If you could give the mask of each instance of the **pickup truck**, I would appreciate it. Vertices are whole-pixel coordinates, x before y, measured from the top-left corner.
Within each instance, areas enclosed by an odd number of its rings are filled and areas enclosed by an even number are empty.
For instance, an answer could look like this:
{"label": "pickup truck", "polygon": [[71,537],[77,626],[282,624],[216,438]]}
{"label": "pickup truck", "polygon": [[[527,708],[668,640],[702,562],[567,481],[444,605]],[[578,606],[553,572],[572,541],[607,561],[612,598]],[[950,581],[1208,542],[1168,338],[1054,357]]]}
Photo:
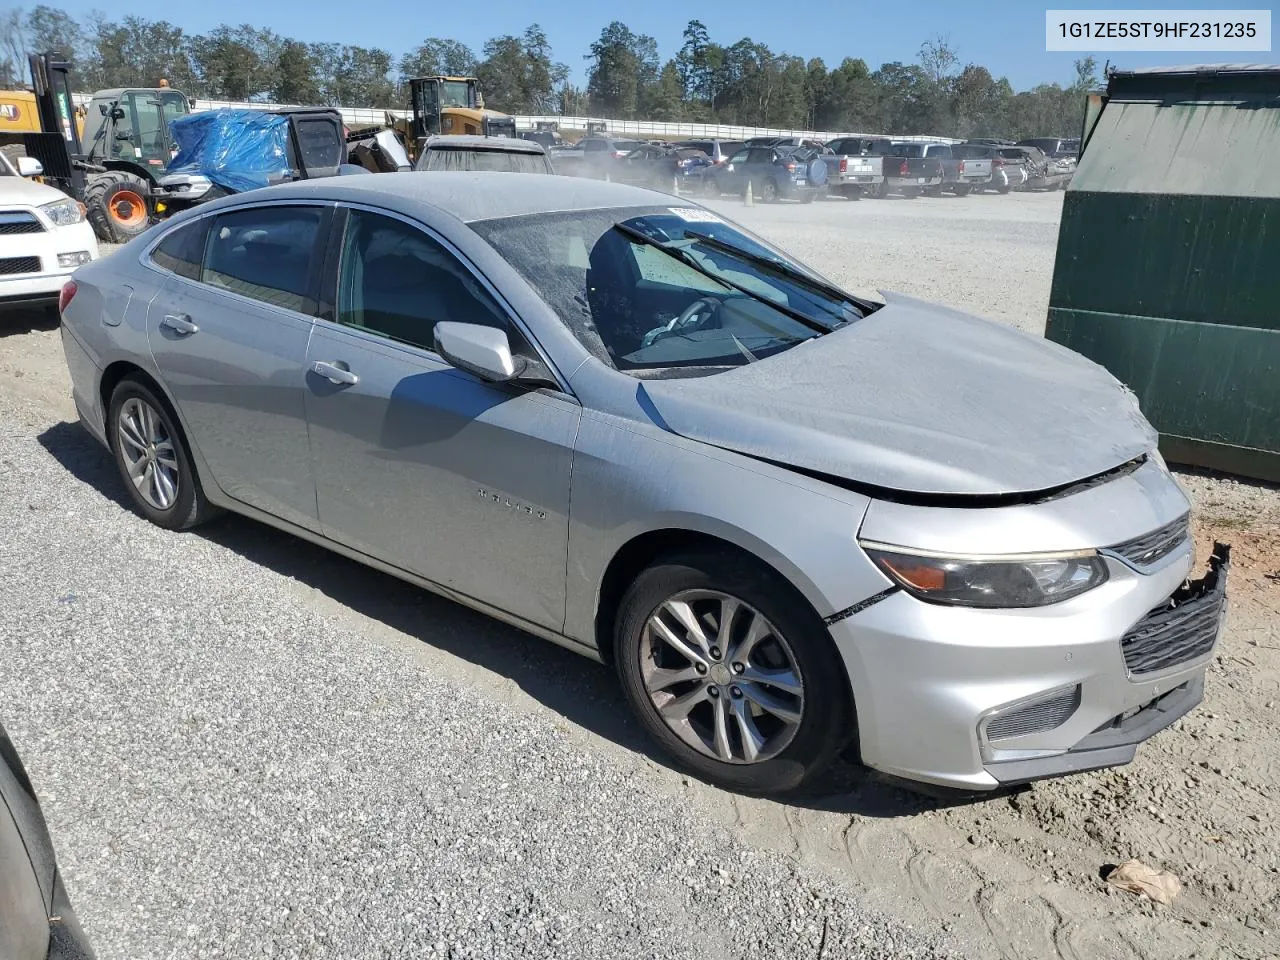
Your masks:
{"label": "pickup truck", "polygon": [[840,194],[849,199],[855,199],[863,195],[878,196],[884,194],[884,157],[868,155],[868,146],[872,141],[866,138],[846,137],[830,141],[827,145],[833,155],[823,155],[829,169],[828,182],[830,192]]}
{"label": "pickup truck", "polygon": [[917,197],[923,192],[932,192],[943,184],[942,162],[936,157],[924,156],[917,143],[896,143],[888,140],[878,139],[868,141],[868,153],[884,157],[882,166],[884,177],[883,187],[880,196],[896,190],[905,197]]}
{"label": "pickup truck", "polygon": [[896,145],[908,156],[936,159],[940,162],[942,170],[941,184],[924,189],[926,195],[939,196],[945,189],[959,196],[965,196],[976,188],[980,189],[991,180],[993,174],[991,160],[976,158],[963,158],[956,155],[950,144],[938,142],[904,142]]}

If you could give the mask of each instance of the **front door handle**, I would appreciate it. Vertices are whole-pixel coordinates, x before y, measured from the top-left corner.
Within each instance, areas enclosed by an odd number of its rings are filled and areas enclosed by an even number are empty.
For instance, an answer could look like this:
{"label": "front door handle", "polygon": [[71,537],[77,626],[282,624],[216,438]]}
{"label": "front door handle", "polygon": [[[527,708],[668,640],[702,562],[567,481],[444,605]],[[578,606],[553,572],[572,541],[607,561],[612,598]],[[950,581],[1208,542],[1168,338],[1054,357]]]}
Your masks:
{"label": "front door handle", "polygon": [[185,336],[193,334],[199,331],[198,325],[191,321],[190,316],[184,315],[166,315],[159,325],[181,336]]}
{"label": "front door handle", "polygon": [[358,376],[343,366],[339,366],[337,362],[331,362],[315,361],[312,366],[312,371],[316,374],[327,379],[334,384],[355,385],[358,381]]}

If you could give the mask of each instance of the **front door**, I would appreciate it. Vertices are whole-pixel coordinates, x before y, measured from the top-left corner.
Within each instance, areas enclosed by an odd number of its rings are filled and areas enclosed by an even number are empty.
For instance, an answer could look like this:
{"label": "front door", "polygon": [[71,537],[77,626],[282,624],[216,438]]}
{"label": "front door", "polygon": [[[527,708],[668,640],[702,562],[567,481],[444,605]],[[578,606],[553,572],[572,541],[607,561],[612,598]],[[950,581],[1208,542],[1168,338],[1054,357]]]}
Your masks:
{"label": "front door", "polygon": [[189,430],[189,439],[202,455],[218,488],[234,499],[310,529],[318,529],[305,416],[305,361],[312,327],[314,264],[327,207],[273,205],[232,211],[196,221],[168,236],[153,253],[152,263],[172,274],[148,311],[149,340],[155,362]]}
{"label": "front door", "polygon": [[351,210],[344,231],[333,322],[318,321],[309,348],[306,402],[322,530],[331,539],[544,627],[563,627],[570,470],[580,408],[574,399],[554,391],[488,383],[448,365],[433,350],[434,324],[444,319],[506,328],[514,351],[531,349],[475,275],[446,247],[415,225],[373,212]]}

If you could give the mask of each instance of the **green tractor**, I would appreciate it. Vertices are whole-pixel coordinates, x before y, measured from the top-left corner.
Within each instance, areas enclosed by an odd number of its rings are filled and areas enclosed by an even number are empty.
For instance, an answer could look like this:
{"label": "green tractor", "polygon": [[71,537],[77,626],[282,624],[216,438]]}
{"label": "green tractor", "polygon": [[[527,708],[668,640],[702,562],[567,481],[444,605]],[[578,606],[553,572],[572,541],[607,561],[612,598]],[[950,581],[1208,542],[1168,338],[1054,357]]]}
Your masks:
{"label": "green tractor", "polygon": [[164,85],[157,88],[103,90],[94,93],[84,118],[81,138],[86,175],[83,197],[88,217],[99,237],[109,242],[124,242],[146,229],[153,210],[158,183],[175,152],[168,122],[191,112],[186,96]]}

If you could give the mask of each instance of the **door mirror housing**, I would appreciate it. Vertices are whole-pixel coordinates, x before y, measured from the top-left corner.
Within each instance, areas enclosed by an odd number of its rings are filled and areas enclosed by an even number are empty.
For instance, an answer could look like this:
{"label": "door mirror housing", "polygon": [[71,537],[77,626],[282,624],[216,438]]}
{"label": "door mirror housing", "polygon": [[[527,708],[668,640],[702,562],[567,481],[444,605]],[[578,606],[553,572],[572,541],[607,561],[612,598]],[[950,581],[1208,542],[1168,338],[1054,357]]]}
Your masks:
{"label": "door mirror housing", "polygon": [[521,376],[527,365],[523,358],[512,355],[506,333],[500,329],[478,324],[443,321],[435,324],[434,337],[435,350],[451,365],[488,381],[497,382],[510,382]]}
{"label": "door mirror housing", "polygon": [[27,156],[22,156],[17,158],[17,172],[20,177],[37,177],[42,175],[44,171],[43,165],[38,159]]}

